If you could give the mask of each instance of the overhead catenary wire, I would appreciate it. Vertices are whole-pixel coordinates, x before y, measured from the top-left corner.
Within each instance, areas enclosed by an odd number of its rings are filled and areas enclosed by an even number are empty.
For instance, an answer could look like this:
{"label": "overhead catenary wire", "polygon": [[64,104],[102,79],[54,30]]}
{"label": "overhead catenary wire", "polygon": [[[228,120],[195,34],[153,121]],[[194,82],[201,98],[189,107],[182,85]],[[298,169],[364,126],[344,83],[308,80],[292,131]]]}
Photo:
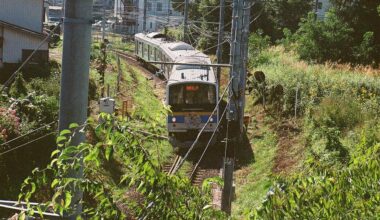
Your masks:
{"label": "overhead catenary wire", "polygon": [[194,167],[192,172],[190,176],[191,180],[192,179],[196,171],[196,170],[201,162],[211,143],[215,135],[217,130],[220,125],[225,114],[228,108],[228,102],[225,108],[215,129],[207,144],[198,161]]}
{"label": "overhead catenary wire", "polygon": [[13,80],[19,73],[22,69],[31,59],[37,52],[46,42],[46,41],[50,39],[50,37],[54,34],[57,29],[61,25],[62,21],[52,30],[51,31],[40,43],[21,65],[10,77],[4,84],[0,92],[1,94],[5,89]]}
{"label": "overhead catenary wire", "polygon": [[176,173],[183,164],[194,148],[195,146],[198,142],[200,137],[204,131],[206,127],[209,123],[211,119],[219,107],[220,102],[222,101],[224,96],[228,90],[231,84],[233,77],[231,77],[227,85],[227,86],[223,92],[216,106],[210,115],[207,121],[200,131],[199,132],[196,138],[191,146],[183,158],[182,158],[180,163],[178,163],[178,164],[173,171],[173,173]]}

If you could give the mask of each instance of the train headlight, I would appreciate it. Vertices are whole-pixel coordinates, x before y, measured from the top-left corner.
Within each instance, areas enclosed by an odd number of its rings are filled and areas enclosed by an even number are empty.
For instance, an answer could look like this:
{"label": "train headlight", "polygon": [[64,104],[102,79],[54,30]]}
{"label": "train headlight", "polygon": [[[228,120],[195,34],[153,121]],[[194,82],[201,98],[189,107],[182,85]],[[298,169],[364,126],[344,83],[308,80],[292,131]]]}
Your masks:
{"label": "train headlight", "polygon": [[174,117],[172,117],[172,122],[175,123],[176,122],[176,118]]}

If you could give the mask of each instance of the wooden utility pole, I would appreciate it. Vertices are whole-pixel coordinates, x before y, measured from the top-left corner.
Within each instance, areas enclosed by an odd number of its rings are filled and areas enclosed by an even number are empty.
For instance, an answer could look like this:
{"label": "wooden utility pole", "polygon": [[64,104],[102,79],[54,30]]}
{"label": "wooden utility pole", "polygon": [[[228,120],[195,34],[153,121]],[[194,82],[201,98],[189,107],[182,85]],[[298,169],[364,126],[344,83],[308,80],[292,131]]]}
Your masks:
{"label": "wooden utility pole", "polygon": [[[89,76],[90,53],[91,39],[91,25],[93,0],[65,0],[64,32],[62,66],[61,85],[59,119],[59,131],[69,128],[70,123],[76,123],[82,126],[87,119],[88,96]],[[81,201],[84,193],[76,187],[71,187],[72,197],[71,207],[75,214],[66,218],[68,219],[77,219],[82,211],[82,206]],[[82,164],[79,169],[70,171],[69,177],[78,179],[83,178],[83,160],[82,155],[76,155]],[[70,146],[76,146],[85,141],[85,134],[82,132],[76,132],[71,141]]]}

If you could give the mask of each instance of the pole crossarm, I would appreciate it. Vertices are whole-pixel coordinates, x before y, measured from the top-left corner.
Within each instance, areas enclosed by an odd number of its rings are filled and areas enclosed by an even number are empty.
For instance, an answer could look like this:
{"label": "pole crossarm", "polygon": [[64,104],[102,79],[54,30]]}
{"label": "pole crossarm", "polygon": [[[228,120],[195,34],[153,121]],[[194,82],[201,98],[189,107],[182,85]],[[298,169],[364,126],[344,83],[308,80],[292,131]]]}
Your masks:
{"label": "pole crossarm", "polygon": [[185,65],[190,66],[213,67],[225,67],[229,68],[232,66],[229,64],[209,64],[193,63],[184,63],[168,62],[153,61],[149,61],[147,62],[151,64],[155,64],[172,65]]}

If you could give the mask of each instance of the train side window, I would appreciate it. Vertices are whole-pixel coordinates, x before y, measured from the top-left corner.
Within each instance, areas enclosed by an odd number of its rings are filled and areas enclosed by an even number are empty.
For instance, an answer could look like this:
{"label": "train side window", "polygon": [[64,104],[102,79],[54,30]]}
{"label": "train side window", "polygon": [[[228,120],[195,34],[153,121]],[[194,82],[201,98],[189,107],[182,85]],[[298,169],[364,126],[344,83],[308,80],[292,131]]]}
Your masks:
{"label": "train side window", "polygon": [[147,55],[149,61],[150,59],[150,55],[151,47],[152,46],[148,45],[148,54]]}
{"label": "train side window", "polygon": [[152,46],[150,46],[150,52],[149,56],[151,60],[154,59],[154,47]]}
{"label": "train side window", "polygon": [[148,51],[148,46],[149,45],[145,44],[144,45],[143,58],[146,58]]}

